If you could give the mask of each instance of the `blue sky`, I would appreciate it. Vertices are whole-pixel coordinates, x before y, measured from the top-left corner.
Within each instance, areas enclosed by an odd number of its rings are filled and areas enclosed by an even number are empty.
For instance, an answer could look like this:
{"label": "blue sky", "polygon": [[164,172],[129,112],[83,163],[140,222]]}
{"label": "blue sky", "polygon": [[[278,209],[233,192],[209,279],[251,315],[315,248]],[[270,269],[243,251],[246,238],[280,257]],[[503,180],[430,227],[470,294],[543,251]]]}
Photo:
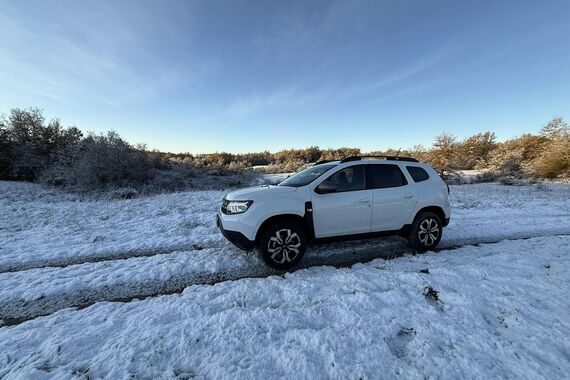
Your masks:
{"label": "blue sky", "polygon": [[48,118],[59,117],[65,125],[75,125],[86,131],[115,130],[132,143],[145,142],[151,148],[175,152],[260,151],[317,145],[323,147],[357,146],[365,151],[421,145],[429,146],[435,136],[445,130],[461,138],[480,131],[491,130],[502,140],[526,132],[535,132],[553,116],[570,117],[570,2],[566,1],[287,1],[22,1],[0,0],[0,113],[6,114],[11,107],[41,107]]}

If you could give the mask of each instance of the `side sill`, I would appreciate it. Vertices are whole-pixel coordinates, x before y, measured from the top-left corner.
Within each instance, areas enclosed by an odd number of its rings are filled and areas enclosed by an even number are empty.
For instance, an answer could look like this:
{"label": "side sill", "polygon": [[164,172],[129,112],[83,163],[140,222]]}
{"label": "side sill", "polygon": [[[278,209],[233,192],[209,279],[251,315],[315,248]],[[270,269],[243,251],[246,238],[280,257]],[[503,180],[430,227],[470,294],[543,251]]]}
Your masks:
{"label": "side sill", "polygon": [[324,243],[340,241],[357,240],[373,238],[377,237],[390,236],[408,236],[411,226],[412,225],[404,225],[401,229],[385,231],[356,234],[342,235],[322,238],[318,238],[312,239],[316,243]]}

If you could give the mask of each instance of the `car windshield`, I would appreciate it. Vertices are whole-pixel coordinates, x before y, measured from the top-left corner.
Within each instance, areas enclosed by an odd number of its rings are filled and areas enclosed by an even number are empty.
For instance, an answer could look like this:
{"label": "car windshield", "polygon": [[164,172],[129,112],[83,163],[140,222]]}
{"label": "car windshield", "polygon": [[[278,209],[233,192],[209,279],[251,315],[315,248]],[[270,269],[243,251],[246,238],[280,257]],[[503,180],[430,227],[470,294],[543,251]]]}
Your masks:
{"label": "car windshield", "polygon": [[299,187],[304,186],[312,182],[323,174],[327,171],[336,166],[336,164],[320,164],[315,166],[310,167],[295,174],[277,185],[282,186]]}

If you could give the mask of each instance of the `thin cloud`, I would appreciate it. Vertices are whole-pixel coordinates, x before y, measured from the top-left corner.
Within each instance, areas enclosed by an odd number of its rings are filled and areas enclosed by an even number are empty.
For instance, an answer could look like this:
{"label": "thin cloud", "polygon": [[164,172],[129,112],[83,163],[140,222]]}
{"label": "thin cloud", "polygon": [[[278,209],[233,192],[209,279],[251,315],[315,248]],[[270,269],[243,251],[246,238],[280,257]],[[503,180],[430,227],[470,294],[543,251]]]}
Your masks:
{"label": "thin cloud", "polygon": [[[358,97],[366,96],[373,102],[390,99],[395,96],[401,96],[422,90],[432,85],[433,81],[429,84],[419,84],[407,85],[404,89],[400,86],[432,68],[439,66],[450,56],[450,50],[440,50],[432,53],[419,59],[419,60],[400,69],[374,80],[355,84],[335,82],[325,86],[314,88],[304,87],[300,85],[289,87],[272,92],[251,95],[237,100],[230,104],[226,112],[230,116],[243,117],[268,110],[283,109],[288,109],[319,105],[331,105]],[[389,93],[381,91],[389,88]]]}
{"label": "thin cloud", "polygon": [[276,92],[259,95],[253,95],[245,98],[239,99],[229,106],[227,113],[232,116],[242,117],[269,109],[284,109],[301,107],[320,102],[325,95],[324,90],[312,91],[303,91],[293,88],[288,88]]}
{"label": "thin cloud", "polygon": [[451,56],[451,50],[447,49],[443,49],[433,52],[402,68],[379,78],[366,83],[362,83],[352,86],[348,86],[343,93],[343,98],[350,98],[377,91],[382,89],[394,87],[408,81],[421,74],[431,69],[441,65]]}
{"label": "thin cloud", "polygon": [[[197,64],[182,62],[171,62],[167,65],[152,64],[155,57],[144,51],[143,36],[136,36],[131,30],[124,33],[115,33],[115,29],[107,31],[103,24],[98,29],[79,25],[79,21],[67,15],[55,21],[33,26],[21,19],[16,21],[0,15],[0,22],[6,21],[7,31],[0,34],[0,66],[3,74],[0,78],[0,95],[8,98],[16,92],[23,97],[40,97],[56,103],[92,100],[113,108],[119,108],[125,104],[154,98],[172,90],[194,83],[214,74],[219,65],[204,58]],[[144,66],[139,65],[140,61],[145,62]]]}

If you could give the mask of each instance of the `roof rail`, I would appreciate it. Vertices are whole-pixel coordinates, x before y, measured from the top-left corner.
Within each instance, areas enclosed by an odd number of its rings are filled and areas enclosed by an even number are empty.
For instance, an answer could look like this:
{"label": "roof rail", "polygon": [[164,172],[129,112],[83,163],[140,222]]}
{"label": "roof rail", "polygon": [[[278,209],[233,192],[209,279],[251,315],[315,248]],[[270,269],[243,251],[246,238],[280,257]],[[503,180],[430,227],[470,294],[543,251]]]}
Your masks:
{"label": "roof rail", "polygon": [[337,161],[339,160],[321,160],[323,161],[319,161],[312,165],[314,166],[327,163]]}
{"label": "roof rail", "polygon": [[398,161],[415,162],[419,162],[417,159],[409,157],[395,156],[384,156],[368,155],[364,155],[362,156],[350,156],[342,160],[341,163],[363,160],[361,159],[366,158],[373,158],[389,160]]}

